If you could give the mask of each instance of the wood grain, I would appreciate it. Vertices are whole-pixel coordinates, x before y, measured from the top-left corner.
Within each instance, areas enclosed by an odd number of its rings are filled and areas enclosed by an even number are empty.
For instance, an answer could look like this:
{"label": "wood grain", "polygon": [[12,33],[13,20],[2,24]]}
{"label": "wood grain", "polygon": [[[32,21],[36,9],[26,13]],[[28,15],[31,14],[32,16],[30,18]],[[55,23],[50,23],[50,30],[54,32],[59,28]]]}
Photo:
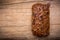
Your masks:
{"label": "wood grain", "polygon": [[48,40],[52,39],[51,40],[59,39],[60,37],[60,4],[55,2],[52,2],[50,8],[50,35],[49,36],[44,38],[36,37],[32,34],[31,29],[32,25],[31,27],[31,22],[32,18],[31,20],[32,16],[32,12],[31,9],[33,4],[38,3],[36,2],[32,2],[28,3],[23,3],[19,4],[7,5],[0,5],[0,38],[3,38],[1,39],[5,38],[9,39],[7,38],[15,39],[28,40],[46,40],[44,39]]}

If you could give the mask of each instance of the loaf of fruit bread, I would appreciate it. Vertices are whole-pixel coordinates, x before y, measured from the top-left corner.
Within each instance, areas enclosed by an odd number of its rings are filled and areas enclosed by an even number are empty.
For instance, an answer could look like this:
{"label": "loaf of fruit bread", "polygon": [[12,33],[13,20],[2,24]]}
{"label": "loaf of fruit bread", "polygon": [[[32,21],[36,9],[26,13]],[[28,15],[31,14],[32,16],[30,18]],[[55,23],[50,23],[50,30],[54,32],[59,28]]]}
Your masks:
{"label": "loaf of fruit bread", "polygon": [[47,4],[37,3],[33,5],[32,6],[32,31],[33,35],[39,36],[42,37],[50,35],[49,34],[50,27],[49,14],[50,13],[49,10],[50,4]]}

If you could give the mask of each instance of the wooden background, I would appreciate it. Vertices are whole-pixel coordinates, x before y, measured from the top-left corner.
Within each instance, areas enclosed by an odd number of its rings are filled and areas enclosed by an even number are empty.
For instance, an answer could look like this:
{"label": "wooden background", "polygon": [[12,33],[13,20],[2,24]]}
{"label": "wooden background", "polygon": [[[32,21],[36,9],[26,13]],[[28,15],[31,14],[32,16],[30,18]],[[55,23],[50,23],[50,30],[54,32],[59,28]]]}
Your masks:
{"label": "wooden background", "polygon": [[[44,38],[43,36],[43,38],[37,37],[32,34],[31,27],[31,22],[32,18],[31,20],[32,15],[31,17],[32,13],[31,9],[33,4],[38,3],[36,1],[34,2],[27,2],[30,0],[23,1],[25,0],[19,0],[21,1],[17,0],[13,1],[15,0],[9,1],[5,0],[7,1],[2,0],[4,1],[0,1],[1,5],[0,3],[0,39],[5,38],[15,39],[26,40],[41,40],[39,39],[44,40],[51,40],[60,39],[60,5],[59,1],[51,1],[50,4],[51,2],[50,9],[50,35],[49,36]],[[34,1],[35,0],[33,0],[33,1]]]}

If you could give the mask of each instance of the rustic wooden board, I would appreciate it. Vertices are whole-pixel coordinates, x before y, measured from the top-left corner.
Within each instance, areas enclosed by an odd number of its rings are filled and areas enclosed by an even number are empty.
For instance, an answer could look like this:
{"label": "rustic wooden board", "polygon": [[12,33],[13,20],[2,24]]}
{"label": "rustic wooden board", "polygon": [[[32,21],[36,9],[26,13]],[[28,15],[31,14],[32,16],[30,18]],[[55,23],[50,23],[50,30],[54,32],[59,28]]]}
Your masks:
{"label": "rustic wooden board", "polygon": [[[13,40],[13,39],[16,40],[14,39],[18,40],[16,39],[20,40],[18,39],[23,40],[51,40],[49,39],[53,40],[57,40],[56,39],[58,40],[60,37],[60,5],[57,1],[57,3],[53,2],[51,3],[50,12],[50,35],[47,37],[42,37],[44,38],[38,37],[34,37],[36,36],[32,35],[31,28],[31,20],[32,14],[31,9],[32,5],[36,3],[37,2],[31,2],[29,3],[23,3],[19,4],[21,3],[10,5],[12,4],[8,5],[3,5],[1,6],[0,4],[0,9],[1,7],[0,12],[0,38],[2,38],[2,40]],[[35,1],[36,0],[34,0],[34,1]],[[5,39],[5,38],[6,38],[7,39]]]}

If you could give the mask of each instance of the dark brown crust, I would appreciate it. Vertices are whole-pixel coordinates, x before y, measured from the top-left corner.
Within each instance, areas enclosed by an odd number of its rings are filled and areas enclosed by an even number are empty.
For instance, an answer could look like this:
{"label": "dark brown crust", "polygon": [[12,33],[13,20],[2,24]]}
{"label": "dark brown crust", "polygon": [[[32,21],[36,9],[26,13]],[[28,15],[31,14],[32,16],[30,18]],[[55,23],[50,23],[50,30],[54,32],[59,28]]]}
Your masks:
{"label": "dark brown crust", "polygon": [[45,36],[49,35],[49,29],[50,25],[49,20],[49,4],[45,4],[37,3],[38,4],[34,4],[32,7],[32,31],[34,35],[41,36]]}

